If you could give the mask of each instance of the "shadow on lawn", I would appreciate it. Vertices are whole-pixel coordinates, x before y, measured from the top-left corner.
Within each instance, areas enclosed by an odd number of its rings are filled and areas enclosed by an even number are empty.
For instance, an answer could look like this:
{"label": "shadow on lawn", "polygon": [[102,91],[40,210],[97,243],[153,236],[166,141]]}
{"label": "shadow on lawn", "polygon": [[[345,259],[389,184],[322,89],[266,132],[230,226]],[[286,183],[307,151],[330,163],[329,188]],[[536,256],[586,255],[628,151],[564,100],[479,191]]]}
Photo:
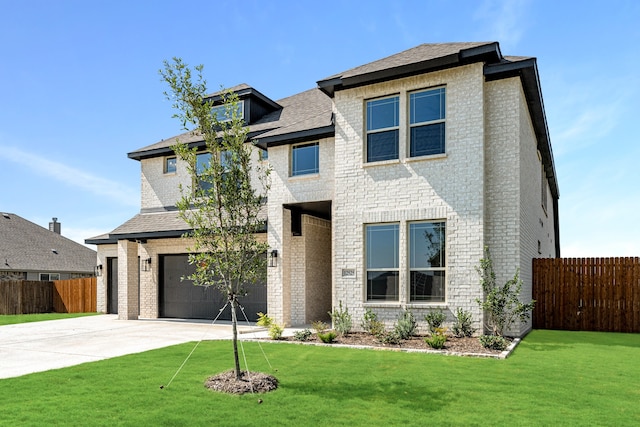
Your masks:
{"label": "shadow on lawn", "polygon": [[597,346],[607,346],[605,347],[619,346],[635,348],[640,348],[640,334],[605,332],[577,331],[541,330],[534,330],[526,336],[521,344],[525,348],[535,351],[548,351],[561,350],[575,347],[575,345],[581,345],[585,344]]}

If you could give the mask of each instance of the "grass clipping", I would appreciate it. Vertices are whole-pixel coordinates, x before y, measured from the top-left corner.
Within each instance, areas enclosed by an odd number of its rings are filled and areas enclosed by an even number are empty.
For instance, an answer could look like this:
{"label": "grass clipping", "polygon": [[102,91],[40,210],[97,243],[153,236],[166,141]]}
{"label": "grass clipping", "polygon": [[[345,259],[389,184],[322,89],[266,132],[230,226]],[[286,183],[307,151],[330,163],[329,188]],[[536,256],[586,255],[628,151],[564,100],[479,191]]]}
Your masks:
{"label": "grass clipping", "polygon": [[265,393],[276,389],[278,385],[278,380],[274,377],[265,373],[241,371],[240,379],[238,380],[233,370],[231,370],[209,377],[204,384],[208,389],[225,393],[241,395],[247,393]]}

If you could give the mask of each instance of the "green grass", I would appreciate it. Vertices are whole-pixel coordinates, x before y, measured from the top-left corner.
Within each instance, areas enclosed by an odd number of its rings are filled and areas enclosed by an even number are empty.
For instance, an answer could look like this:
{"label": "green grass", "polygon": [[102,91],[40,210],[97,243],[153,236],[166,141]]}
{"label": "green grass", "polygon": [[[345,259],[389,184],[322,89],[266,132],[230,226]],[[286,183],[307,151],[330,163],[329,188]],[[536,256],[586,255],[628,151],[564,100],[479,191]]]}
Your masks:
{"label": "green grass", "polygon": [[209,391],[202,386],[206,377],[231,367],[231,345],[229,341],[202,342],[170,385],[169,381],[193,348],[193,343],[17,378],[0,380],[0,425],[57,425],[258,426],[291,425],[296,426],[423,425],[640,425],[640,335],[582,332],[532,331],[507,360],[468,358],[438,355],[279,344],[262,344],[263,349],[277,373],[271,370],[257,343],[244,343],[250,369],[273,373],[281,381],[278,390],[264,395],[231,396]]}
{"label": "green grass", "polygon": [[55,320],[69,318],[88,316],[100,314],[98,313],[43,313],[41,314],[31,314],[9,315],[0,315],[0,326],[14,324],[33,322],[51,320]]}

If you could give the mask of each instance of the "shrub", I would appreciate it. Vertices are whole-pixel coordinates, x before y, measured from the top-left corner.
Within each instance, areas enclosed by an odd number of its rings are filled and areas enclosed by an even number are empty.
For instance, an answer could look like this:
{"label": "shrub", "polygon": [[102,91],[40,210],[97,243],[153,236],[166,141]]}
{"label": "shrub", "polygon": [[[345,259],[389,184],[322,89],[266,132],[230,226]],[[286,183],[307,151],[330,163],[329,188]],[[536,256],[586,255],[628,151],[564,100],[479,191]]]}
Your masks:
{"label": "shrub", "polygon": [[312,333],[309,329],[305,329],[303,330],[299,330],[294,332],[294,339],[298,341],[306,341],[311,337]]}
{"label": "shrub", "polygon": [[417,327],[417,323],[411,311],[405,310],[399,316],[397,321],[394,326],[394,331],[398,338],[402,340],[408,339],[414,335]]}
{"label": "shrub", "polygon": [[275,323],[272,323],[269,327],[268,334],[271,339],[275,340],[279,340],[282,336],[284,329],[282,326]]}
{"label": "shrub", "polygon": [[264,313],[258,311],[257,316],[258,314],[258,319],[256,323],[259,326],[266,327],[270,327],[273,323],[273,318]]}
{"label": "shrub", "polygon": [[375,313],[371,309],[367,308],[361,322],[361,326],[363,330],[369,333],[373,333],[372,331],[377,324],[380,324]]}
{"label": "shrub", "polygon": [[256,323],[259,327],[260,326],[268,328],[268,334],[271,339],[276,340],[281,339],[284,329],[284,327],[275,323],[272,317],[259,311],[258,315],[258,319]]}
{"label": "shrub", "polygon": [[339,308],[332,311],[328,313],[331,317],[333,326],[339,335],[345,336],[351,331],[352,327],[352,317],[349,313],[346,307],[343,309],[341,300],[339,303]]}
{"label": "shrub", "polygon": [[442,310],[435,310],[424,316],[426,322],[428,323],[430,332],[433,334],[435,333],[436,329],[441,328],[446,319],[446,315],[444,314]]}
{"label": "shrub", "polygon": [[431,336],[424,339],[427,344],[431,347],[435,349],[443,349],[447,339],[446,334],[446,329],[440,327],[436,328]]}
{"label": "shrub", "polygon": [[317,334],[318,334],[328,329],[328,325],[325,322],[321,321],[315,321],[312,323],[312,327]]}
{"label": "shrub", "polygon": [[487,328],[491,331],[493,335],[502,336],[505,330],[509,330],[518,318],[522,322],[526,321],[530,316],[535,304],[535,299],[526,304],[521,302],[519,298],[522,285],[522,281],[519,277],[519,270],[517,270],[513,278],[509,280],[502,286],[496,285],[496,277],[488,248],[485,246],[485,258],[480,260],[480,266],[475,268],[481,277],[481,284],[484,294],[484,300],[476,299],[477,302],[486,314],[487,322]]}
{"label": "shrub", "polygon": [[452,326],[452,330],[455,336],[459,338],[466,337],[471,337],[476,330],[472,327],[472,314],[468,311],[463,310],[462,308],[458,307],[455,314],[455,321]]}
{"label": "shrub", "polygon": [[509,343],[504,337],[495,335],[482,335],[478,338],[480,342],[485,348],[502,351],[506,349]]}
{"label": "shrub", "polygon": [[401,338],[395,330],[391,331],[384,331],[384,327],[382,331],[376,335],[376,339],[380,342],[384,344],[394,344],[392,345],[398,344],[401,342]]}
{"label": "shrub", "polygon": [[375,320],[371,322],[369,331],[368,332],[372,335],[376,337],[377,337],[386,333],[385,331],[385,327],[383,322],[376,320]]}
{"label": "shrub", "polygon": [[324,343],[332,343],[335,339],[337,335],[334,331],[329,331],[325,333],[320,332],[318,335],[319,339]]}

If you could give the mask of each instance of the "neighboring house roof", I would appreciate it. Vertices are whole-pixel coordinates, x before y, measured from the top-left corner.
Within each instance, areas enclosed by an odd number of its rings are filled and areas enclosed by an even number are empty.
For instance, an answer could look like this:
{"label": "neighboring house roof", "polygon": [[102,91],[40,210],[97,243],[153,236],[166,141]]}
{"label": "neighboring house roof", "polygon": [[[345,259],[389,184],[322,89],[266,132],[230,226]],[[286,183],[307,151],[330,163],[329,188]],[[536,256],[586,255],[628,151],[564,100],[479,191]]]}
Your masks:
{"label": "neighboring house roof", "polygon": [[0,217],[0,270],[23,271],[92,273],[96,264],[96,252],[55,232],[51,231],[12,213],[3,213]]}

